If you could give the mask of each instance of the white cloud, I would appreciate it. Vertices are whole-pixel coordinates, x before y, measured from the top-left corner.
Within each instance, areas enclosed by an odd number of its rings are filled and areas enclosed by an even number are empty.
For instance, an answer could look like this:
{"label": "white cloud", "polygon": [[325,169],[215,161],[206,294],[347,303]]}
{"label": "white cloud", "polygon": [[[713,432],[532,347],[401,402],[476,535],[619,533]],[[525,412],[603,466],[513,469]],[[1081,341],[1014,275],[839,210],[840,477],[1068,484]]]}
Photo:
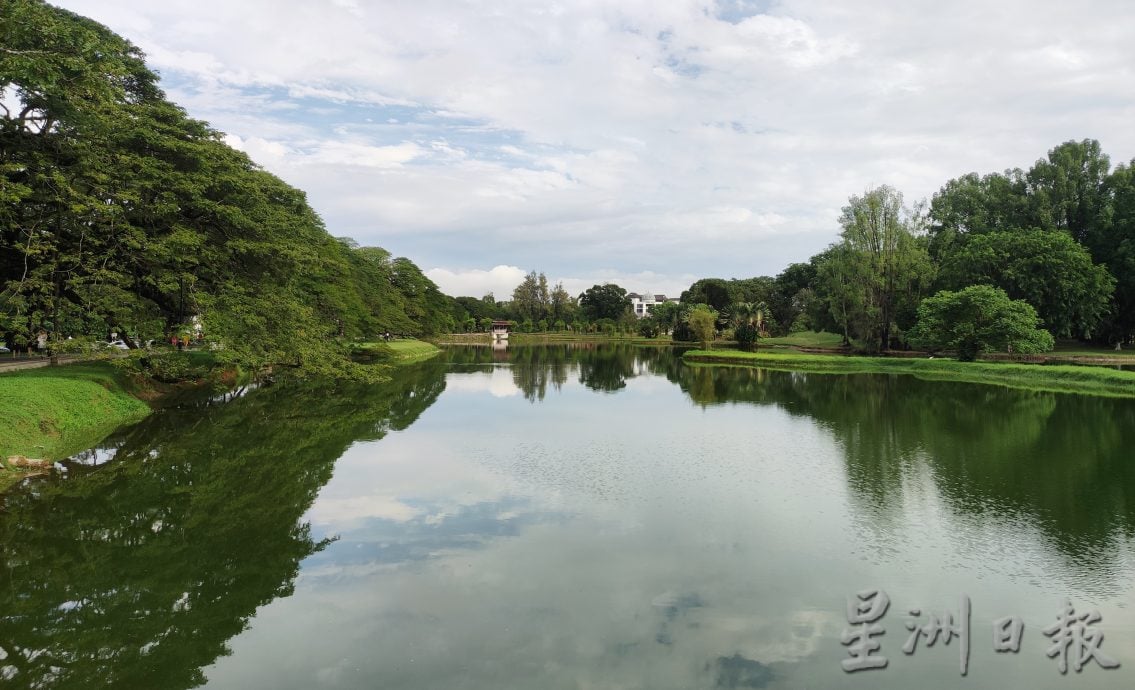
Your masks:
{"label": "white cloud", "polygon": [[397,168],[421,156],[423,152],[419,146],[411,142],[406,142],[391,146],[369,146],[365,144],[331,140],[320,142],[312,153],[301,164],[311,164],[329,166],[381,168],[379,169]]}
{"label": "white cloud", "polygon": [[495,368],[491,372],[470,374],[454,373],[448,374],[446,378],[446,389],[448,393],[467,393],[480,394],[487,393],[493,397],[500,398],[514,397],[522,395],[521,389],[517,386],[509,369],[505,368]]}
{"label": "white cloud", "polygon": [[[491,7],[430,0],[412,3],[278,0],[166,0],[61,0],[61,5],[109,24],[142,46],[166,78],[172,98],[232,136],[254,159],[306,191],[333,233],[387,246],[425,266],[525,266],[584,280],[613,265],[624,275],[748,275],[774,273],[791,261],[804,260],[836,237],[839,206],[871,185],[893,184],[913,200],[930,195],[952,176],[1027,165],[1067,139],[1097,138],[1117,162],[1135,157],[1135,132],[1130,126],[1135,88],[1135,16],[1118,0],[1079,5],[1008,0],[994,6],[975,0],[944,4],[869,1],[852,5],[806,0],[745,4],[687,0],[663,3],[633,0],[551,5],[504,1]],[[455,292],[507,286],[450,268]]]}
{"label": "white cloud", "polygon": [[[614,282],[630,292],[642,292],[661,293],[676,297],[700,277],[693,274],[670,275],[647,271],[629,273],[613,269],[601,269],[582,275],[566,275],[546,274],[550,285],[561,283],[569,294],[577,296],[592,286]],[[443,292],[455,296],[470,296],[479,297],[490,291],[494,293],[495,298],[502,301],[511,299],[512,292],[524,279],[529,271],[513,266],[497,266],[488,270],[477,269],[455,270],[443,268],[432,268],[424,273],[436,283]],[[724,277],[743,277],[730,275]]]}
{"label": "white cloud", "polygon": [[456,296],[469,296],[480,297],[491,291],[498,300],[509,300],[513,290],[523,281],[527,271],[515,266],[498,265],[488,270],[473,269],[469,270],[452,270],[441,268],[435,268],[425,271],[426,275],[445,293]]}

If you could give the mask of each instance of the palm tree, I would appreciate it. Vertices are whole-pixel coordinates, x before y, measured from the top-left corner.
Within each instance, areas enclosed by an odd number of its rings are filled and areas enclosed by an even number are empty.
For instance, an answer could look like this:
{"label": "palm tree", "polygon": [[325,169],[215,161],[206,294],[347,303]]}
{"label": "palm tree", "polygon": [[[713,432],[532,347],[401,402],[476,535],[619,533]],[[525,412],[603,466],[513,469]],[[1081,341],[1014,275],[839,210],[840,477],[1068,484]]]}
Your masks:
{"label": "palm tree", "polygon": [[738,302],[733,304],[730,308],[730,318],[735,326],[746,324],[755,326],[762,337],[767,337],[767,332],[765,328],[765,314],[768,310],[768,305],[763,301],[756,302]]}

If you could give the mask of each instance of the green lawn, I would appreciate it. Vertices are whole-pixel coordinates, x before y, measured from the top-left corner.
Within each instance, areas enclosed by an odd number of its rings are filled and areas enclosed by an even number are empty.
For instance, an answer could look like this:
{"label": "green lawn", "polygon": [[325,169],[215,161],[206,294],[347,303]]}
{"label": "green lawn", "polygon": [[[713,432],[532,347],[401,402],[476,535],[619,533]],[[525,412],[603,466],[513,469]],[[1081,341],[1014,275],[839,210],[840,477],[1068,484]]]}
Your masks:
{"label": "green lawn", "polygon": [[[139,420],[149,414],[150,408],[128,392],[125,377],[112,364],[91,362],[19,371],[0,374],[0,462],[13,455],[54,460],[65,458],[96,443],[120,425]],[[20,478],[21,473],[0,468],[0,490]]]}
{"label": "green lawn", "polygon": [[684,360],[693,363],[756,366],[770,369],[822,373],[881,373],[910,374],[927,380],[942,380],[1001,385],[1023,389],[1119,397],[1135,397],[1135,372],[1117,370],[1105,367],[974,362],[969,363],[943,358],[898,358],[827,355],[759,351],[751,353],[726,350],[694,350],[685,353]]}
{"label": "green lawn", "polygon": [[786,346],[808,348],[842,348],[843,340],[842,336],[833,333],[805,331],[794,333],[781,337],[763,338],[758,341],[758,346]]}
{"label": "green lawn", "polygon": [[1128,349],[1117,351],[1114,347],[1098,346],[1076,342],[1057,342],[1052,354],[1058,356],[1096,357],[1112,359],[1129,359],[1135,364],[1135,350]]}
{"label": "green lawn", "polygon": [[354,346],[358,352],[372,356],[381,363],[396,364],[406,364],[426,360],[438,354],[441,350],[431,343],[412,339],[396,339],[388,342],[382,341],[360,343]]}

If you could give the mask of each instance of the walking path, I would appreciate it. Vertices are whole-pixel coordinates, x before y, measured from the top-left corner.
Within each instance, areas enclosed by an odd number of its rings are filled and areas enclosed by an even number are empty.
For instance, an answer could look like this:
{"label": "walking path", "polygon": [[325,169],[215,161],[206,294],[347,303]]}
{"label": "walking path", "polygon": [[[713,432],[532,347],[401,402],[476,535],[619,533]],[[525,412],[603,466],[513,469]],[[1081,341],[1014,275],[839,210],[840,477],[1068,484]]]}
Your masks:
{"label": "walking path", "polygon": [[[26,357],[7,359],[0,356],[0,373],[5,372],[36,368],[49,366],[50,362],[48,358],[44,357]],[[72,363],[81,359],[76,356],[60,356],[57,363],[61,365]]]}

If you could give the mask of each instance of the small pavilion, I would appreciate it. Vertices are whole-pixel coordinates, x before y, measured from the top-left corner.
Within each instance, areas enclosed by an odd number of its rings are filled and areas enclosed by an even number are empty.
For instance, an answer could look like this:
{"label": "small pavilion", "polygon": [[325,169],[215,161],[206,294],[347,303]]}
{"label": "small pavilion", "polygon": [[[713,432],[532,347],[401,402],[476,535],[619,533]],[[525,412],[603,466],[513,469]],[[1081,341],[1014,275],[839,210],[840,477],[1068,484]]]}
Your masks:
{"label": "small pavilion", "polygon": [[509,330],[511,322],[504,320],[493,320],[491,327],[491,333],[494,340],[507,340],[509,336]]}

